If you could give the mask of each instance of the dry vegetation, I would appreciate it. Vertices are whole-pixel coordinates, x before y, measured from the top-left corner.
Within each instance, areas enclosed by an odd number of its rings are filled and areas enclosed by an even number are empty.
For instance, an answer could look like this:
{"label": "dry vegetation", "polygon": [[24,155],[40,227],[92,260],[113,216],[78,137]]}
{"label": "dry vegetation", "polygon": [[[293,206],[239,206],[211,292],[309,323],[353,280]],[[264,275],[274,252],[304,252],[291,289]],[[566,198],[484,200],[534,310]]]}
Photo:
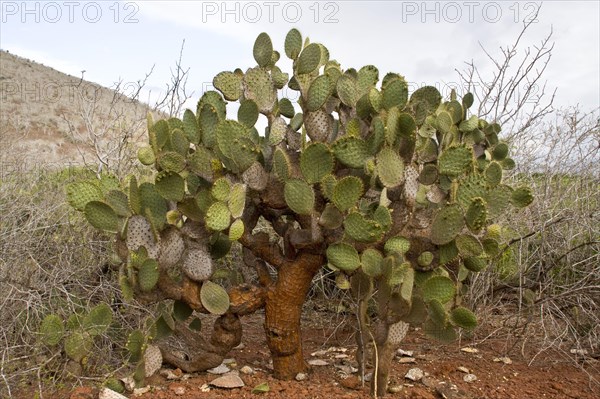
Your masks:
{"label": "dry vegetation", "polygon": [[[0,385],[0,396],[5,397],[26,382],[48,386],[73,381],[62,379],[66,370],[87,381],[100,381],[123,365],[123,346],[129,330],[142,326],[150,310],[130,305],[123,307],[118,287],[109,238],[94,231],[66,203],[63,190],[67,183],[102,170],[122,175],[132,170],[131,160],[136,141],[143,139],[144,117],[148,107],[124,97],[117,91],[108,90],[2,51],[0,55],[2,91],[0,95],[0,134],[2,141],[0,152]],[[552,110],[553,94],[537,100],[533,107],[499,95],[522,81],[519,76],[538,69],[540,76],[529,76],[529,82],[540,82],[543,69],[551,50],[546,39],[537,53],[524,52],[524,66],[513,80],[501,81],[495,77],[503,75],[519,53],[507,48],[496,62],[498,75],[484,78],[471,64],[461,74],[467,89],[477,82],[496,82],[479,95],[484,107],[499,120],[510,122],[505,129],[522,167],[509,178],[526,181],[535,189],[536,201],[526,212],[511,220],[512,249],[520,260],[516,268],[508,269],[500,262],[473,280],[467,298],[476,308],[486,330],[505,337],[508,345],[534,345],[538,353],[549,348],[557,349],[576,360],[578,355],[600,356],[600,124],[598,109],[585,112],[576,109]],[[40,320],[50,312],[66,317],[70,314],[84,312],[100,302],[111,304],[115,319],[107,333],[95,341],[96,348],[84,371],[74,369],[60,353],[48,351],[37,342],[36,333]],[[349,306],[343,294],[326,277],[321,276],[314,285],[308,306],[337,310]],[[55,82],[59,95],[52,97],[51,87],[40,82]],[[22,89],[36,84],[40,86],[29,96]],[[178,63],[178,83],[187,76]],[[337,313],[331,323],[341,323],[346,316]],[[84,166],[66,168],[70,163]],[[166,110],[177,113],[177,106]]]}

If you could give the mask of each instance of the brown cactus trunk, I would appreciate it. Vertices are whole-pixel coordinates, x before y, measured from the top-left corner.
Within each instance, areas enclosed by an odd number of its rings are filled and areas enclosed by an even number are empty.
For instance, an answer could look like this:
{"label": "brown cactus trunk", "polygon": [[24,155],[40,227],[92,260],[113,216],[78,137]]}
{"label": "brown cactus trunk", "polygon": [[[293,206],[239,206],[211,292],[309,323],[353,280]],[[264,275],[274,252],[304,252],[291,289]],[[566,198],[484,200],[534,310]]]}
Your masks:
{"label": "brown cactus trunk", "polygon": [[313,278],[324,262],[323,256],[308,254],[302,254],[292,262],[285,262],[278,271],[278,277],[276,281],[268,292],[265,310],[265,328],[267,343],[272,355],[273,362],[274,376],[279,379],[288,380],[293,378],[299,373],[307,370],[307,364],[304,359],[302,345],[300,323],[302,308]]}

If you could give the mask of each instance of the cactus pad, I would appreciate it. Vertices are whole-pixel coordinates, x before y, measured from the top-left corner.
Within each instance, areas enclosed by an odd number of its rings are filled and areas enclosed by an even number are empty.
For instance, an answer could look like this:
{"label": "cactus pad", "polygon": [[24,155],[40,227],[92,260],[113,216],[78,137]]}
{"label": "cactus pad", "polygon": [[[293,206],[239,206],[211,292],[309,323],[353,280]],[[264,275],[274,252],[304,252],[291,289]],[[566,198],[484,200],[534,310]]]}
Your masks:
{"label": "cactus pad", "polygon": [[453,299],[456,293],[456,288],[454,282],[450,278],[443,276],[434,276],[425,281],[422,288],[423,292],[423,299],[426,301],[431,301],[435,300],[440,302],[442,305]]}
{"label": "cactus pad", "polygon": [[361,255],[361,268],[364,273],[368,276],[374,278],[379,277],[382,273],[382,269],[383,257],[381,253],[377,250],[372,248],[367,248]]}
{"label": "cactus pad", "polygon": [[511,202],[515,207],[522,208],[527,206],[533,202],[533,193],[529,187],[521,187],[514,190],[511,197]]}
{"label": "cactus pad", "polygon": [[310,111],[315,111],[322,107],[325,103],[332,92],[333,88],[332,83],[327,75],[319,75],[311,84],[308,91],[306,104],[306,108]]}
{"label": "cactus pad", "polygon": [[459,252],[462,256],[469,257],[478,256],[483,253],[483,249],[482,245],[476,237],[470,234],[462,234],[457,236],[455,241]]}
{"label": "cactus pad", "polygon": [[334,165],[334,160],[328,145],[321,143],[311,143],[303,151],[300,158],[300,169],[306,181],[310,184],[319,183],[324,176],[329,174],[333,171]]}
{"label": "cactus pad", "polygon": [[442,245],[450,242],[460,233],[464,225],[464,220],[462,212],[460,208],[457,204],[449,205],[444,207],[438,211],[433,220],[431,227],[431,241],[437,245]]}
{"label": "cactus pad", "polygon": [[239,99],[241,95],[242,91],[242,77],[232,72],[225,71],[216,75],[213,80],[213,86],[222,93],[225,99],[229,101],[235,101]]}
{"label": "cactus pad", "polygon": [[213,272],[213,261],[210,255],[204,249],[190,249],[188,252],[184,260],[182,267],[183,272],[192,280],[198,282],[206,280],[210,278]]}
{"label": "cactus pad", "polygon": [[285,53],[290,59],[295,60],[297,59],[302,49],[302,35],[297,29],[293,28],[288,33],[286,36],[284,45]]}
{"label": "cactus pad", "polygon": [[379,224],[373,220],[368,219],[358,212],[352,212],[343,220],[344,229],[347,235],[351,238],[359,242],[375,242],[380,240],[383,235],[383,230]]}
{"label": "cactus pad", "polygon": [[137,251],[140,246],[145,247],[150,257],[155,258],[158,254],[158,248],[156,241],[152,232],[152,228],[147,219],[142,216],[136,215],[128,219],[126,240],[127,248],[131,251]]}
{"label": "cactus pad", "polygon": [[216,231],[220,231],[224,230],[229,227],[230,224],[231,214],[228,207],[226,203],[219,201],[212,204],[208,209],[206,215],[206,226],[210,229]]}
{"label": "cactus pad", "polygon": [[286,123],[283,118],[279,117],[274,120],[271,124],[269,128],[269,145],[275,146],[285,139],[288,127]]}
{"label": "cactus pad", "polygon": [[409,251],[410,247],[410,242],[407,238],[400,236],[396,236],[388,239],[385,244],[384,248],[386,255],[396,254],[403,255]]}
{"label": "cactus pad", "polygon": [[112,312],[110,307],[106,303],[101,303],[90,310],[90,312],[83,318],[82,322],[82,326],[86,332],[88,332],[92,337],[103,333],[106,331],[112,322]]}
{"label": "cactus pad", "polygon": [[487,204],[488,216],[490,219],[494,219],[505,212],[510,203],[513,192],[512,188],[505,185],[501,184],[490,190],[485,194],[484,198]]}
{"label": "cactus pad", "polygon": [[91,225],[98,229],[110,232],[118,232],[120,225],[120,218],[108,204],[98,201],[90,201],[85,206],[84,213],[86,218]]}
{"label": "cactus pad", "polygon": [[155,345],[148,345],[144,353],[143,359],[145,375],[146,378],[150,377],[156,373],[160,369],[162,365],[163,358],[159,347]]}
{"label": "cactus pad", "polygon": [[105,201],[115,212],[119,216],[123,217],[127,217],[131,215],[131,211],[129,207],[129,202],[126,194],[119,190],[111,190],[106,193],[105,197]]}
{"label": "cactus pad", "polygon": [[182,177],[178,173],[170,172],[165,171],[158,174],[155,179],[155,183],[156,191],[165,199],[178,202],[182,200],[185,194],[185,183]]}
{"label": "cactus pad", "polygon": [[485,177],[487,184],[491,187],[495,187],[501,182],[502,178],[502,166],[497,162],[491,162],[485,170]]}
{"label": "cactus pad", "polygon": [[229,180],[225,178],[218,178],[213,184],[211,188],[211,195],[218,201],[224,201],[222,202],[228,201],[230,194],[231,186]]}
{"label": "cactus pad", "polygon": [[266,113],[271,112],[277,100],[277,95],[273,80],[268,72],[262,68],[259,67],[248,69],[243,78],[244,95],[246,99],[253,100],[261,113]]}
{"label": "cactus pad", "polygon": [[252,189],[258,191],[263,190],[266,188],[268,181],[268,175],[261,164],[257,160],[247,169],[246,169],[242,175],[242,179],[247,186]]}
{"label": "cactus pad", "polygon": [[455,326],[470,330],[474,329],[477,325],[477,319],[475,315],[468,309],[463,307],[457,307],[451,311],[450,316],[450,320]]}
{"label": "cactus pad", "polygon": [[487,265],[487,262],[483,259],[479,257],[468,257],[464,259],[463,263],[466,269],[467,269],[474,272],[479,272],[484,269]]}
{"label": "cactus pad", "polygon": [[482,229],[485,225],[487,218],[487,213],[486,204],[482,197],[474,197],[465,214],[465,218],[467,226],[474,232],[477,232]]}
{"label": "cactus pad", "polygon": [[364,187],[363,182],[358,177],[352,176],[346,176],[335,183],[332,195],[332,201],[340,211],[344,212],[345,211],[356,205],[356,204],[363,193]]}
{"label": "cactus pad", "polygon": [[393,324],[389,326],[388,335],[388,341],[393,345],[398,345],[402,342],[405,337],[407,333],[409,328],[409,324],[403,321],[398,322]]}
{"label": "cactus pad", "polygon": [[298,75],[308,74],[314,71],[319,66],[321,59],[321,47],[316,43],[311,43],[303,49],[296,63],[296,71]]}
{"label": "cactus pad", "polygon": [[246,195],[246,186],[240,183],[236,183],[231,186],[230,194],[229,192],[228,206],[233,218],[238,218],[242,216],[245,207]]}
{"label": "cactus pad", "polygon": [[473,156],[471,148],[462,147],[453,147],[443,151],[439,158],[439,173],[453,177],[461,175],[469,170],[473,162]]}
{"label": "cactus pad", "polygon": [[82,182],[72,183],[67,186],[67,198],[70,205],[76,209],[82,211],[85,209],[85,205],[89,202],[94,201],[98,201],[102,200],[103,195],[99,187],[91,182],[84,181]]}
{"label": "cactus pad", "polygon": [[164,268],[169,268],[175,265],[180,259],[185,248],[184,242],[179,232],[176,228],[168,228],[162,232],[160,243],[160,253],[158,259],[160,265]]}
{"label": "cactus pad", "polygon": [[200,297],[202,305],[212,314],[221,315],[228,311],[230,304],[229,296],[228,295],[224,288],[217,284],[207,280],[203,282],[200,292]]}
{"label": "cactus pad", "polygon": [[350,272],[355,270],[360,267],[360,259],[358,253],[354,247],[345,243],[330,244],[326,251],[328,262],[336,268],[343,271]]}
{"label": "cactus pad", "polygon": [[355,80],[351,77],[347,75],[343,75],[339,77],[337,82],[336,89],[338,96],[343,103],[348,106],[353,107],[355,106],[359,98],[359,93],[357,85]]}
{"label": "cactus pad", "polygon": [[[333,128],[333,119],[331,115],[322,110],[319,109],[312,112],[308,112],[303,119],[307,134],[311,139],[313,141],[318,142],[322,142],[327,140]],[[293,122],[296,117],[296,115],[292,121]]]}
{"label": "cactus pad", "polygon": [[165,152],[160,155],[158,162],[161,168],[166,171],[177,172],[181,172],[185,168],[186,164],[185,157],[179,153],[172,151],[168,151],[170,152]]}
{"label": "cactus pad", "polygon": [[266,67],[271,63],[273,54],[273,47],[271,39],[267,33],[261,32],[257,38],[254,44],[253,51],[253,56],[257,63],[261,67]]}
{"label": "cactus pad", "polygon": [[158,281],[159,277],[158,262],[153,259],[147,259],[140,268],[138,272],[138,283],[140,290],[144,292],[148,292],[152,290],[156,285]]}
{"label": "cactus pad", "polygon": [[388,147],[384,147],[377,156],[377,174],[383,185],[390,188],[396,187],[402,183],[403,179],[404,165],[402,160],[398,154],[395,151]]}
{"label": "cactus pad", "polygon": [[138,160],[144,165],[151,165],[155,163],[156,159],[154,152],[154,151],[150,146],[145,146],[138,149],[137,154]]}
{"label": "cactus pad", "polygon": [[42,322],[40,326],[39,331],[41,335],[41,341],[46,345],[50,346],[54,346],[58,344],[62,339],[64,334],[64,327],[62,319],[58,316],[54,314],[50,314],[45,317]]}
{"label": "cactus pad", "polygon": [[90,352],[93,346],[93,339],[88,333],[80,331],[75,331],[68,336],[65,340],[64,346],[65,352],[69,358],[77,362],[81,362]]}
{"label": "cactus pad", "polygon": [[286,203],[293,212],[303,215],[310,214],[314,208],[315,200],[315,194],[311,186],[304,181],[299,179],[290,179],[285,183],[284,194]]}

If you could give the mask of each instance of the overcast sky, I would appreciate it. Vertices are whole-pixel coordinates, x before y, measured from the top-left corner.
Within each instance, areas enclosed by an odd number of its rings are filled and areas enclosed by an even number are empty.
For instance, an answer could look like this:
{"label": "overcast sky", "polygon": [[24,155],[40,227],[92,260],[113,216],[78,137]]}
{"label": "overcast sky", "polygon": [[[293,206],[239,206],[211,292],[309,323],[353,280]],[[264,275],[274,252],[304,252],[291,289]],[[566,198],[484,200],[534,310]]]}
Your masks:
{"label": "overcast sky", "polygon": [[[586,111],[600,107],[600,1],[494,2],[477,1],[451,2],[395,1],[298,1],[294,2],[272,1],[241,2],[161,1],[1,1],[0,48],[78,77],[85,69],[85,79],[107,86],[119,81],[134,84],[155,66],[147,87],[157,93],[168,83],[184,39],[183,66],[189,69],[188,91],[195,91],[194,103],[203,91],[209,89],[212,77],[220,71],[255,66],[251,47],[259,32],[268,32],[275,46],[283,54],[284,35],[294,26],[313,41],[325,44],[333,57],[345,68],[373,64],[379,68],[381,77],[389,71],[398,72],[415,85],[432,84],[444,89],[459,81],[455,70],[464,68],[465,62],[473,60],[484,73],[491,73],[493,64],[486,57],[480,45],[497,57],[501,45],[505,47],[514,41],[524,24],[541,4],[539,15],[522,41],[521,51],[538,44],[553,30],[554,49],[551,62],[545,73],[549,87],[558,89],[555,104],[559,106],[579,106]],[[289,62],[284,55],[282,69],[289,69]]]}

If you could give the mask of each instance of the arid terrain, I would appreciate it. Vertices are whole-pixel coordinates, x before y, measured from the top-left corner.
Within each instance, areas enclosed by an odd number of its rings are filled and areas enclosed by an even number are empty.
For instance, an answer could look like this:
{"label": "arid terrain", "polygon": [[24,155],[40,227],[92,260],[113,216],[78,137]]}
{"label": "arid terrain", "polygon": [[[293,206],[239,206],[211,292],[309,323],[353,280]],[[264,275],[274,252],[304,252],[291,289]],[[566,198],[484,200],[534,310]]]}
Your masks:
{"label": "arid terrain", "polygon": [[[398,391],[387,395],[391,398],[433,399],[536,399],[540,398],[565,399],[596,399],[600,388],[600,362],[592,357],[581,357],[577,363],[574,356],[552,350],[540,351],[541,337],[539,342],[534,336],[525,346],[513,336],[489,337],[479,330],[475,337],[448,345],[442,345],[425,338],[419,330],[411,330],[394,360],[390,386]],[[160,373],[150,378],[144,394],[126,396],[145,399],[246,398],[298,399],[369,398],[368,383],[362,386],[354,368],[356,364],[354,356],[356,346],[352,333],[352,327],[343,323],[333,327],[331,323],[325,322],[332,314],[308,312],[305,316],[304,344],[307,360],[314,364],[303,381],[279,381],[272,377],[262,323],[262,314],[245,317],[243,344],[231,352],[230,359],[225,361],[231,370],[228,374],[239,375],[244,384],[241,388],[225,389],[212,386],[210,382],[221,376],[205,372],[187,375],[165,366]],[[99,388],[82,380],[80,388],[45,393],[44,399],[90,399],[98,397]],[[410,370],[415,368],[423,371],[424,377],[414,381],[404,377]],[[15,398],[31,398],[32,389],[18,393]],[[252,392],[256,387],[266,383],[269,392]],[[167,379],[168,369],[179,378]]]}

